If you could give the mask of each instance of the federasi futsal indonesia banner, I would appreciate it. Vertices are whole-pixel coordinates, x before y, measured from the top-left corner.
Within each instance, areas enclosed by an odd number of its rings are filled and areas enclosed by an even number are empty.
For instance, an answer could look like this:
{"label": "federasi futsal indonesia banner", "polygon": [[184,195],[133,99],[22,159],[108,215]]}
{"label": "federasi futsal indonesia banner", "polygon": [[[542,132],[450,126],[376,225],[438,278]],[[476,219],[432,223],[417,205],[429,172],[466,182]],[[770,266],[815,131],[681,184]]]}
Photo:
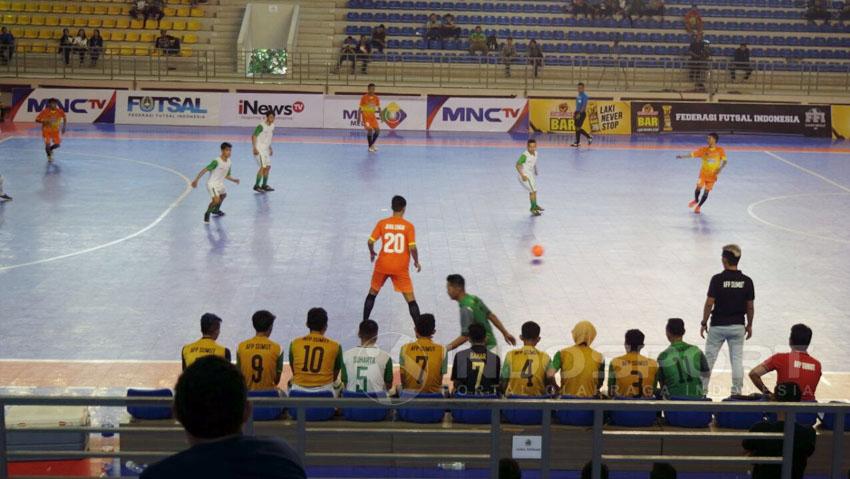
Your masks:
{"label": "federasi futsal indonesia banner", "polygon": [[34,122],[36,117],[47,105],[49,99],[56,98],[71,123],[110,123],[114,121],[116,97],[116,91],[107,89],[84,89],[14,88],[12,92],[12,105],[10,117],[14,122]]}
{"label": "federasi futsal indonesia banner", "polygon": [[[574,113],[575,99],[530,99],[529,103],[530,115],[530,129],[536,132],[559,133],[575,133]],[[585,130],[589,130],[594,134],[631,134],[631,124],[630,103],[626,102],[604,101],[596,101],[592,100],[588,103],[587,116],[584,126]]]}
{"label": "federasi futsal indonesia banner", "polygon": [[142,90],[144,91],[119,91],[117,97],[115,122],[121,124],[130,124],[204,126],[220,126],[221,93],[213,92],[157,91]]}
{"label": "federasi futsal indonesia banner", "polygon": [[782,134],[789,134],[820,137],[830,137],[832,130],[832,122],[831,107],[827,105],[783,105],[726,103],[631,102],[633,133],[700,132],[716,131],[721,132]]}
{"label": "federasi futsal indonesia banner", "polygon": [[432,131],[500,132],[526,132],[528,128],[529,113],[528,100],[524,98],[476,98],[437,96],[428,95],[428,105],[427,128]]}

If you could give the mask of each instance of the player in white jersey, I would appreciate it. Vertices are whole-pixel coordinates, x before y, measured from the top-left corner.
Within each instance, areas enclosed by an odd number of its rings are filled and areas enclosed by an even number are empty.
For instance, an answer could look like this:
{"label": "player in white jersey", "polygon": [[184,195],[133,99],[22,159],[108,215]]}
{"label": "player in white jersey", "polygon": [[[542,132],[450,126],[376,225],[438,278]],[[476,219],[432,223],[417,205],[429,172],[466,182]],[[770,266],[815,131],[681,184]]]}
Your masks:
{"label": "player in white jersey", "polygon": [[361,340],[361,345],[345,352],[343,356],[343,367],[341,373],[342,381],[347,391],[358,392],[376,393],[385,392],[391,389],[393,384],[393,364],[390,355],[375,346],[378,334],[378,324],[372,320],[365,320],[360,324],[358,335]]}
{"label": "player in white jersey", "polygon": [[539,216],[544,209],[537,204],[537,198],[536,177],[538,173],[537,168],[537,155],[536,151],[537,145],[535,139],[529,139],[527,143],[527,149],[519,158],[515,166],[518,173],[520,182],[529,192],[531,206],[530,210],[533,216]]}
{"label": "player in white jersey", "polygon": [[274,130],[275,113],[272,111],[268,111],[265,116],[265,120],[256,127],[251,137],[252,143],[253,153],[259,168],[253,190],[260,193],[274,191],[274,189],[268,185],[268,178],[271,166],[272,146]]}
{"label": "player in white jersey", "polygon": [[208,172],[210,173],[207,183],[207,187],[212,199],[204,216],[204,222],[209,223],[211,214],[222,217],[225,213],[219,208],[227,195],[224,180],[228,180],[238,184],[240,180],[231,176],[231,159],[232,145],[226,142],[221,144],[221,155],[201,170],[191,184],[192,188],[196,188],[201,177]]}

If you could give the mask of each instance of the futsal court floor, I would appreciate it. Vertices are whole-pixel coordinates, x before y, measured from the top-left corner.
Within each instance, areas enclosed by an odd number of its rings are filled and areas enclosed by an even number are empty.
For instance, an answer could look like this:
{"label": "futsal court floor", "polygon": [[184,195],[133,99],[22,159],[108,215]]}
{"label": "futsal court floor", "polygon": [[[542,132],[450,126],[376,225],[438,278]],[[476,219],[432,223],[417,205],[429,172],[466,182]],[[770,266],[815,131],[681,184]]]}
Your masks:
{"label": "futsal court floor", "polygon": [[[699,167],[698,160],[674,158],[704,144],[704,136],[597,137],[592,147],[570,148],[571,136],[539,135],[539,189],[544,216],[530,217],[527,194],[518,182],[513,164],[525,147],[525,135],[391,132],[379,138],[379,153],[367,153],[363,132],[277,129],[270,183],[277,191],[260,195],[251,190],[257,166],[251,154],[250,129],[71,125],[53,164],[48,166],[35,125],[5,125],[0,140],[0,170],[15,201],[0,204],[0,383],[4,391],[121,391],[128,386],[171,386],[179,371],[180,346],[199,337],[199,316],[210,311],[224,318],[220,342],[232,348],[253,334],[249,316],[257,309],[269,309],[278,316],[272,338],[284,344],[305,333],[306,311],[314,305],[326,308],[331,318],[327,334],[348,348],[358,344],[356,333],[372,271],[366,241],[376,221],[388,215],[391,196],[399,193],[408,199],[407,218],[415,224],[423,272],[412,274],[420,310],[437,315],[436,341],[446,343],[458,335],[458,309],[445,293],[446,274],[464,274],[469,292],[479,295],[517,337],[522,323],[531,319],[542,325],[541,347],[552,354],[571,343],[570,330],[579,319],[593,321],[599,333],[593,346],[610,359],[623,353],[624,331],[639,327],[647,336],[647,355],[655,356],[668,345],[663,330],[668,317],[684,317],[688,328],[685,340],[702,346],[698,328],[709,277],[721,270],[721,246],[736,242],[744,249],[740,268],[756,282],[756,315],[753,339],[747,341],[746,370],[776,351],[786,351],[790,325],[803,321],[815,330],[811,351],[827,372],[818,394],[821,400],[850,398],[850,367],[846,362],[850,327],[850,144],[822,139],[721,135],[730,160],[700,216],[688,209]],[[201,219],[209,199],[203,182],[193,191],[188,182],[218,154],[221,141],[233,142],[233,174],[243,183],[229,184],[224,216],[205,226]],[[388,284],[379,296],[372,316],[381,326],[380,346],[396,357],[400,346],[415,335],[405,302]],[[711,394],[717,398],[728,393],[728,359],[722,351]],[[536,262],[529,250],[538,243],[546,250]]]}

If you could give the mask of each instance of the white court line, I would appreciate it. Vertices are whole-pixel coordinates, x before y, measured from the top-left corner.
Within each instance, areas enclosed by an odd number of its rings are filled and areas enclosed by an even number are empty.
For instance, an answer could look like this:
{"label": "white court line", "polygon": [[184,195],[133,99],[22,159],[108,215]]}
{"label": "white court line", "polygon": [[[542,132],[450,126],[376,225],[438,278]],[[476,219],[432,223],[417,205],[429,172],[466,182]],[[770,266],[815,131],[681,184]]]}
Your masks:
{"label": "white court line", "polygon": [[764,151],[764,153],[770,156],[791,166],[820,179],[827,183],[832,185],[850,194],[850,188],[834,181],[829,178],[822,175],[814,171],[807,168],[801,166],[795,163],[781,157],[769,151]]}
{"label": "white court line", "polygon": [[23,267],[37,265],[60,260],[89,253],[113,246],[124,242],[143,234],[156,226],[177,207],[192,190],[191,185],[191,180],[180,172],[171,168],[139,160],[135,160],[116,156],[69,152],[69,154],[84,157],[88,157],[110,159],[134,163],[159,169],[173,174],[183,179],[186,184],[186,187],[179,197],[169,205],[154,221],[143,228],[127,236],[99,245],[74,252],[38,260],[29,262],[5,266],[0,266],[0,272],[11,270]]}

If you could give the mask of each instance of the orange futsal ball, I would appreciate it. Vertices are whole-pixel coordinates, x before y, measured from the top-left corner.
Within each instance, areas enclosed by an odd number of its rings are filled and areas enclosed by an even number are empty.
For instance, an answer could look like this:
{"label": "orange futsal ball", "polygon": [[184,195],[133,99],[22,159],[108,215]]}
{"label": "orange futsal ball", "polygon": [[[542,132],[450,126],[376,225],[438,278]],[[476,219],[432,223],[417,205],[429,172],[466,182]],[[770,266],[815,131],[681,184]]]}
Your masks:
{"label": "orange futsal ball", "polygon": [[544,249],[541,245],[537,244],[539,245],[534,245],[531,250],[533,255],[536,257],[541,257],[544,253]]}

